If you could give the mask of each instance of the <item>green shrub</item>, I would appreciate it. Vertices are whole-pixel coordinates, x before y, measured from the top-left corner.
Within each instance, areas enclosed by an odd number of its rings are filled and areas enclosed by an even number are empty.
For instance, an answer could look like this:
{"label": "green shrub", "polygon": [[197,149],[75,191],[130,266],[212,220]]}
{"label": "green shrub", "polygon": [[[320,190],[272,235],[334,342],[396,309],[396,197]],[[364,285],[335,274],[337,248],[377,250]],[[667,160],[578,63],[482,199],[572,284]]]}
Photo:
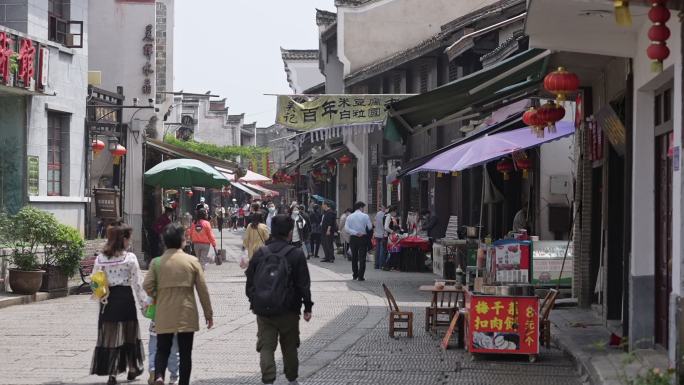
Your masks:
{"label": "green shrub", "polygon": [[[55,266],[68,276],[73,276],[83,255],[85,242],[76,228],[59,223],[53,214],[26,205],[17,214],[12,216],[5,213],[0,213],[0,240],[4,245],[12,250],[11,261],[19,270],[38,270],[43,266]],[[38,256],[41,247],[45,257],[41,260]]]}

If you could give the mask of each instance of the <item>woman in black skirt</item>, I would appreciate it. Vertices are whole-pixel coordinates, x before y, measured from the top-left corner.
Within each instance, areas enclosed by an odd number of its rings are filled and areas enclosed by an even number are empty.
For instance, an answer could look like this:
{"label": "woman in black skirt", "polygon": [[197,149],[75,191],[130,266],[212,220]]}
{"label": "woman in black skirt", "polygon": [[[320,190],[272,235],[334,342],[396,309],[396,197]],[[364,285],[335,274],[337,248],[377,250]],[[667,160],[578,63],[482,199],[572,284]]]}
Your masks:
{"label": "woman in black skirt", "polygon": [[128,371],[128,380],[132,381],[143,373],[143,361],[144,353],[140,336],[137,312],[136,302],[134,298],[134,292],[140,306],[146,298],[146,294],[142,288],[142,276],[137,258],[133,253],[128,252],[132,228],[118,221],[107,229],[107,243],[101,255],[97,256],[93,272],[104,271],[107,277],[110,293],[100,306],[100,311],[98,323],[98,338],[91,365],[91,374],[103,376],[109,376],[108,385],[117,384],[116,375]]}

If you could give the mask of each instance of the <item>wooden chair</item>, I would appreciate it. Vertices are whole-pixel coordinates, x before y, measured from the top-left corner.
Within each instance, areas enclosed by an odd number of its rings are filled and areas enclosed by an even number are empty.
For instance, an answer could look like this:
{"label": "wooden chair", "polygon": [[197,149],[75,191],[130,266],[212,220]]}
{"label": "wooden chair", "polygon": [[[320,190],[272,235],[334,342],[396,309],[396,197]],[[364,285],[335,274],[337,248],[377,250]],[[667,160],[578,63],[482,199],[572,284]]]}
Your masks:
{"label": "wooden chair", "polygon": [[392,294],[386,285],[383,282],[382,286],[386,296],[390,312],[389,319],[389,336],[394,338],[396,332],[406,332],[408,337],[413,337],[413,312],[405,311],[400,310]]}
{"label": "wooden chair", "polygon": [[79,272],[82,282],[82,284],[77,288],[76,293],[79,294],[81,290],[85,288],[90,289],[90,276],[94,267],[95,262],[97,258],[97,254],[84,259],[80,261],[79,268]]}
{"label": "wooden chair", "polygon": [[541,306],[540,313],[540,332],[541,344],[545,346],[547,349],[550,348],[551,342],[551,326],[550,322],[549,317],[550,312],[554,306],[556,299],[558,295],[558,290],[554,289],[550,289],[544,299]]}
{"label": "wooden chair", "polygon": [[[438,292],[433,298],[433,303],[425,308],[425,330],[429,331],[432,326],[437,327],[449,326],[451,319],[459,312],[459,301],[464,302],[463,292]],[[439,318],[444,315],[443,319]]]}

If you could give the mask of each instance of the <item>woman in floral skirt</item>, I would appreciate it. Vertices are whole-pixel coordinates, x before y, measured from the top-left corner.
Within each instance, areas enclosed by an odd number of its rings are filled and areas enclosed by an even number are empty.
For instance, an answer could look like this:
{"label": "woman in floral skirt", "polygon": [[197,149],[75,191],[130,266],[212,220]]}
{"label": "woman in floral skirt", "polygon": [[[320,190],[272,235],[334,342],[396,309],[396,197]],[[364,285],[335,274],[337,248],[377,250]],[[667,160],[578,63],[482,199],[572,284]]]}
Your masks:
{"label": "woman in floral skirt", "polygon": [[137,309],[142,307],[143,302],[147,297],[142,287],[142,276],[137,258],[133,253],[128,252],[132,230],[130,226],[118,221],[107,229],[107,242],[102,254],[98,255],[92,273],[102,271],[106,274],[109,288],[109,295],[100,305],[100,310],[98,324],[98,338],[91,365],[91,374],[103,376],[109,376],[108,385],[113,385],[117,383],[116,376],[127,371],[127,380],[132,381],[143,373],[143,360],[144,354],[137,316]]}

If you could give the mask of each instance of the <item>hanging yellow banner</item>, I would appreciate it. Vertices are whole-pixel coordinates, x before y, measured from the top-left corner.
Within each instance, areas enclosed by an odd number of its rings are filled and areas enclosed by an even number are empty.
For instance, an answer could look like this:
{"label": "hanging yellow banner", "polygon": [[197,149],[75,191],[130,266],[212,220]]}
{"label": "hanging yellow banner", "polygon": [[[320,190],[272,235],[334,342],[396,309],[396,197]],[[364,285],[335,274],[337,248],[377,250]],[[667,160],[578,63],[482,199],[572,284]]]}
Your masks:
{"label": "hanging yellow banner", "polygon": [[327,128],[357,124],[383,123],[387,115],[385,104],[401,100],[410,95],[380,95],[350,94],[348,95],[323,95],[297,96],[279,95],[277,102],[277,114],[276,123],[295,129],[306,131],[321,128]]}

